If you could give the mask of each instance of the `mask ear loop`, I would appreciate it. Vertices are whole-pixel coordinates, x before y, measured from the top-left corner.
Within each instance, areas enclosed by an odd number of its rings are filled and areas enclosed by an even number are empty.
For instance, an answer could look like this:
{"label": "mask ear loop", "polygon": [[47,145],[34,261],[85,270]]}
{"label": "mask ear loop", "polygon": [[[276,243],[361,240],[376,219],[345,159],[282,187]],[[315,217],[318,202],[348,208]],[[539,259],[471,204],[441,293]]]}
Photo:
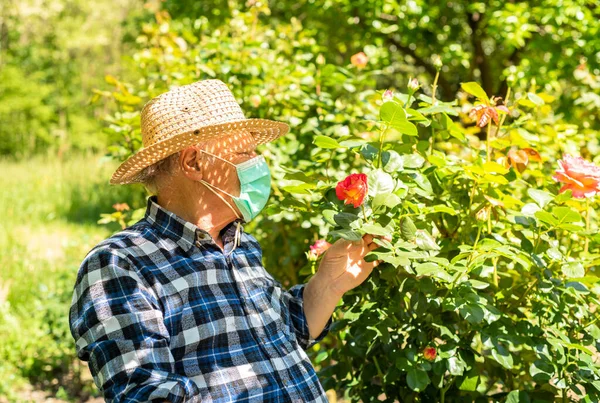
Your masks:
{"label": "mask ear loop", "polygon": [[[234,239],[234,244],[229,254],[231,254],[235,250],[237,246],[241,245],[241,228],[240,223],[236,224],[236,229]],[[241,218],[235,209],[231,205],[230,203],[225,200],[222,196],[212,189],[214,186],[203,180],[199,181],[206,185],[208,189],[212,191],[216,195],[224,201],[234,212],[237,218],[239,219]],[[233,163],[215,155],[207,152],[203,150],[198,150],[200,151],[222,160],[225,162],[235,166]],[[234,196],[220,189],[217,189],[233,198],[236,196]]]}

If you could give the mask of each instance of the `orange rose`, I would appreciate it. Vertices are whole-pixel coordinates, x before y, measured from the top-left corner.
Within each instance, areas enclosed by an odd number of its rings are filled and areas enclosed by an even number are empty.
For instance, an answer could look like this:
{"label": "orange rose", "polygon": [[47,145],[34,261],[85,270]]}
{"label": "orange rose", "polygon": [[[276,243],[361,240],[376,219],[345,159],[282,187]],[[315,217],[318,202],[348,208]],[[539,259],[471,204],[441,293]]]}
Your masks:
{"label": "orange rose", "polygon": [[585,198],[593,196],[600,191],[600,167],[590,162],[585,160],[581,157],[576,157],[566,154],[563,159],[558,161],[559,168],[552,177],[555,180],[564,184],[559,190],[560,194],[568,189],[572,190],[573,197],[580,198]]}
{"label": "orange rose", "polygon": [[368,191],[367,176],[366,174],[351,174],[342,181],[339,182],[336,187],[336,196],[346,204],[353,204],[353,207],[357,208],[362,204]]}

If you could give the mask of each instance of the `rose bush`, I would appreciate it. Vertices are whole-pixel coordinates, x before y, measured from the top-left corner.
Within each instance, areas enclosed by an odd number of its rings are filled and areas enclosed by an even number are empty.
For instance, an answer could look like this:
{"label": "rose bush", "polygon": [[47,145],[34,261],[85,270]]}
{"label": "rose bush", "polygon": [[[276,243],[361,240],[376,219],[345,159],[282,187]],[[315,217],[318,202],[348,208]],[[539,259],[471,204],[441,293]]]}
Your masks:
{"label": "rose bush", "polygon": [[[394,236],[391,242],[376,240],[381,246],[366,257],[384,261],[362,285],[343,295],[343,317],[333,324],[333,333],[339,332],[339,341],[317,356],[317,361],[327,365],[321,372],[326,387],[342,384],[352,401],[373,401],[383,393],[387,401],[486,401],[537,401],[574,400],[599,401],[600,385],[598,307],[600,290],[597,276],[599,236],[591,226],[598,183],[598,168],[591,162],[568,156],[557,162],[560,152],[555,143],[560,138],[562,150],[579,148],[582,140],[552,114],[551,95],[527,92],[499,107],[475,82],[463,83],[464,92],[477,98],[476,104],[444,102],[423,94],[416,95],[414,82],[404,93],[387,90],[368,100],[379,105],[379,116],[371,116],[373,131],[337,138],[315,138],[314,144],[332,158],[324,162],[325,170],[335,167],[337,174],[316,183],[307,182],[313,196],[295,195],[323,217],[331,243],[339,238],[357,240],[365,233]],[[483,127],[485,146],[477,135]],[[357,175],[364,175],[364,193]]]}

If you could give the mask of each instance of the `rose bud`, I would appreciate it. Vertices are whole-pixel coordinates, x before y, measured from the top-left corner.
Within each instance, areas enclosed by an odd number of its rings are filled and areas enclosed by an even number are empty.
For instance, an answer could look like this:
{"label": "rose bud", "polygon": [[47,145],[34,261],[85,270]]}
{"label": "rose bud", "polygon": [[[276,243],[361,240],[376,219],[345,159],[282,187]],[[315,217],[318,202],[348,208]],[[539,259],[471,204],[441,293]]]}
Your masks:
{"label": "rose bud", "polygon": [[420,88],[420,85],[417,79],[415,78],[411,78],[408,83],[407,86],[408,89],[412,94]]}
{"label": "rose bud", "polygon": [[310,260],[315,260],[317,259],[319,255],[323,254],[331,245],[330,243],[325,240],[321,239],[318,239],[314,244],[310,246],[309,259]]}

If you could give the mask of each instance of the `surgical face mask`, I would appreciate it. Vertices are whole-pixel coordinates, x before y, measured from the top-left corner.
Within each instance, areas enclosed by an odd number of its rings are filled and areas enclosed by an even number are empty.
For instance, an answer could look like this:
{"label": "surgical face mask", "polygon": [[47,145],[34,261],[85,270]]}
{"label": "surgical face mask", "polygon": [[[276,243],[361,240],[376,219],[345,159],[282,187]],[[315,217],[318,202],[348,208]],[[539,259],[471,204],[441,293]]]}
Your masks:
{"label": "surgical face mask", "polygon": [[203,180],[199,180],[205,185],[225,202],[234,212],[237,218],[241,218],[238,213],[229,202],[214,190],[212,188],[216,189],[230,196],[240,211],[242,212],[244,221],[248,222],[255,218],[265,206],[270,195],[271,187],[271,177],[268,165],[262,155],[250,159],[236,165],[222,158],[202,150],[199,150],[220,159],[236,167],[237,173],[241,187],[239,196],[232,195],[214,186]]}

